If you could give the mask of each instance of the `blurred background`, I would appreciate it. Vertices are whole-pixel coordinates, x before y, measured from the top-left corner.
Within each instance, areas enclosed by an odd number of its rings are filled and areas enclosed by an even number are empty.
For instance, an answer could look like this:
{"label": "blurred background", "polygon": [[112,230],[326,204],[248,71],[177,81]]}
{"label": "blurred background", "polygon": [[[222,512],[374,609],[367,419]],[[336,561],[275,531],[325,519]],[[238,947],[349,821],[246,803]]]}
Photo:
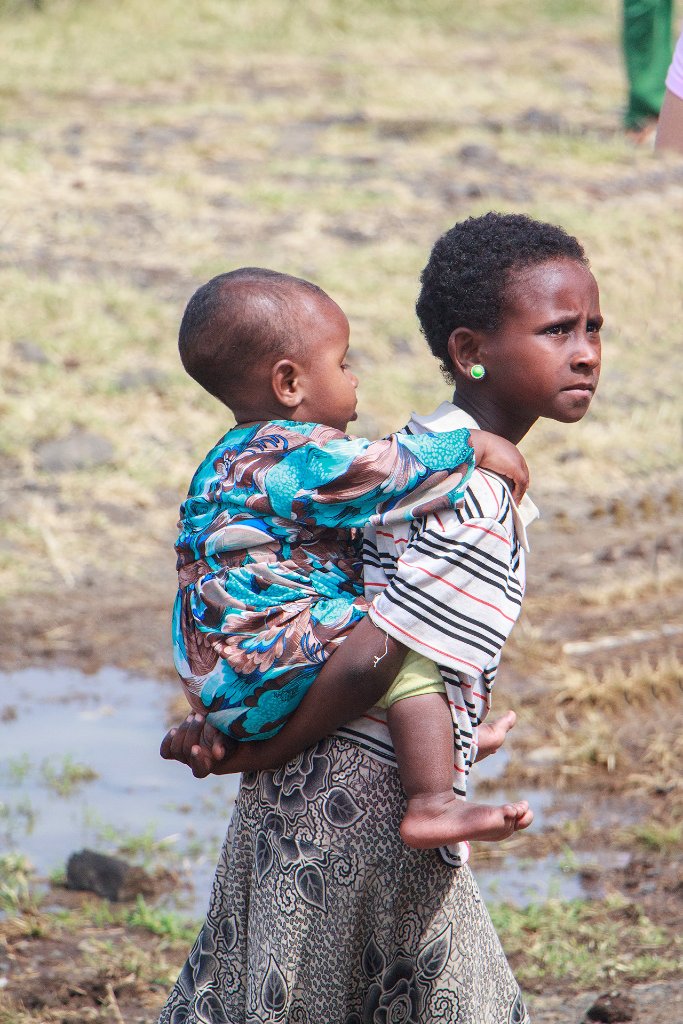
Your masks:
{"label": "blurred background", "polygon": [[[621,40],[622,5],[614,0],[421,0],[283,0],[144,3],[140,0],[0,0],[0,820],[0,1024],[75,1020],[150,1021],[188,948],[187,914],[200,916],[235,782],[196,784],[182,768],[157,762],[156,749],[167,723],[185,712],[174,687],[167,622],[175,588],[173,541],[179,504],[199,458],[231,424],[229,413],[184,375],[175,350],[179,318],[192,291],[215,273],[244,265],[267,266],[312,279],[339,301],[352,323],[352,366],[360,379],[358,432],[377,437],[451,395],[417,328],[414,310],[419,274],[435,238],[458,220],[493,209],[557,222],[582,240],[601,289],[605,360],[600,391],[585,422],[571,428],[541,422],[523,443],[542,520],[533,531],[528,605],[512,640],[499,687],[498,709],[516,706],[521,720],[510,751],[479,791],[516,784],[540,811],[534,833],[474,856],[520,981],[536,994],[535,1021],[578,1021],[590,992],[620,982],[652,1021],[670,1024],[677,986],[676,926],[681,910],[681,603],[683,231],[683,158],[660,153],[623,131],[627,91]],[[194,878],[198,892],[183,913],[144,896],[125,906],[79,899],[60,888],[66,854],[84,844],[129,855],[151,873],[174,872],[176,896]],[[81,995],[70,992],[50,958],[77,966]],[[674,37],[683,12],[674,4]]]}

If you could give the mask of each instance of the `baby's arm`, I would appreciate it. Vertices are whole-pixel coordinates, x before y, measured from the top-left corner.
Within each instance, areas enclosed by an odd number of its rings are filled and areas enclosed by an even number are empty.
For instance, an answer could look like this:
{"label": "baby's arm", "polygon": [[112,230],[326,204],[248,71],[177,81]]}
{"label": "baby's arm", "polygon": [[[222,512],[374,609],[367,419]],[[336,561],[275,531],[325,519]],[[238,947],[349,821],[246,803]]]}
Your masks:
{"label": "baby's arm", "polygon": [[[167,734],[161,745],[161,757],[180,760],[191,765],[195,775],[220,774],[276,768],[334,731],[341,725],[358,717],[375,704],[391,685],[403,662],[406,648],[381,630],[366,617],[355,626],[352,633],[327,661],[294,714],[274,738],[257,742],[237,743],[214,731],[198,717],[185,721],[173,735]],[[197,748],[196,756],[192,757],[192,748]]]}
{"label": "baby's arm", "polygon": [[397,433],[376,441],[350,437],[320,427],[321,435],[313,434],[307,443],[294,448],[268,470],[262,481],[274,512],[283,518],[325,527],[363,527],[376,515],[391,509],[409,494],[421,491],[453,474],[452,491],[463,487],[475,464],[475,453],[470,443],[470,431],[462,429],[437,435],[429,434],[415,436]]}
{"label": "baby's arm", "polygon": [[[263,480],[273,509],[280,517],[330,527],[363,527],[376,515],[389,512],[401,503],[401,518],[413,519],[412,508],[419,505],[421,495],[432,483],[448,481],[443,498],[445,508],[462,497],[470,474],[475,464],[512,479],[515,497],[521,497],[528,482],[528,471],[523,458],[514,445],[498,436],[476,430],[461,429],[437,434],[394,434],[377,441],[335,434],[331,437],[316,439],[292,449],[287,456],[269,469]],[[407,495],[415,496],[412,504],[403,502]]]}
{"label": "baby's arm", "polygon": [[474,430],[470,432],[470,442],[475,452],[475,462],[478,467],[491,471],[506,479],[511,485],[512,496],[516,502],[520,502],[528,487],[529,481],[529,471],[525,460],[515,445],[498,435],[486,431]]}

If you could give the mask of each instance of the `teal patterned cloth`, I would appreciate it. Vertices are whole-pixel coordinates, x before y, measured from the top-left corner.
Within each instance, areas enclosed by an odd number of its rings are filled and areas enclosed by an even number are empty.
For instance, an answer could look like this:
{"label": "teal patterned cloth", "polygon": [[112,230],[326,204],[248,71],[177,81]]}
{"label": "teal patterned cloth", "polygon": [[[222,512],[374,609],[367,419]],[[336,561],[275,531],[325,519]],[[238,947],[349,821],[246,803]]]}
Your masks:
{"label": "teal patterned cloth", "polygon": [[173,614],[174,661],[192,706],[223,732],[239,740],[264,739],[276,733],[298,705],[326,660],[368,609],[363,595],[360,529],[370,522],[407,520],[456,505],[475,464],[467,430],[421,435],[394,434],[376,442],[350,437],[321,424],[271,421],[230,430],[207,455],[195,474],[180,512],[180,533],[176,544],[179,587]]}

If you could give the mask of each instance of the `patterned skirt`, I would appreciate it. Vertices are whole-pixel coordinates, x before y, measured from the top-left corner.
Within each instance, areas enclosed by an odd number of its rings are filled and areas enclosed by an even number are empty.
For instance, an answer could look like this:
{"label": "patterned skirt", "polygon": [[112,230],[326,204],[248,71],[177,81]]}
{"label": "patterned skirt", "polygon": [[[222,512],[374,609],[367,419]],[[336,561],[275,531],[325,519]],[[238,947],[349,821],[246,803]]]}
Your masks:
{"label": "patterned skirt", "polygon": [[470,1024],[530,1024],[522,998],[469,868],[449,868],[435,851],[414,851],[403,845],[397,829],[405,806],[397,770],[373,759],[347,740],[328,738],[278,771],[245,774],[216,872],[206,921],[159,1018],[159,1024]]}

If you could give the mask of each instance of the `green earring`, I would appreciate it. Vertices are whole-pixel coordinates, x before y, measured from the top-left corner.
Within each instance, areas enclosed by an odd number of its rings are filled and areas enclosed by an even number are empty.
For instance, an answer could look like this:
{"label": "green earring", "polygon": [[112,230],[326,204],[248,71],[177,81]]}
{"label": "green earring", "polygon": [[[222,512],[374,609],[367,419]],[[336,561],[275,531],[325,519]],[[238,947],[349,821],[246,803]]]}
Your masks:
{"label": "green earring", "polygon": [[484,378],[486,372],[485,367],[481,364],[477,363],[471,366],[470,372],[470,376],[475,380],[480,380]]}

